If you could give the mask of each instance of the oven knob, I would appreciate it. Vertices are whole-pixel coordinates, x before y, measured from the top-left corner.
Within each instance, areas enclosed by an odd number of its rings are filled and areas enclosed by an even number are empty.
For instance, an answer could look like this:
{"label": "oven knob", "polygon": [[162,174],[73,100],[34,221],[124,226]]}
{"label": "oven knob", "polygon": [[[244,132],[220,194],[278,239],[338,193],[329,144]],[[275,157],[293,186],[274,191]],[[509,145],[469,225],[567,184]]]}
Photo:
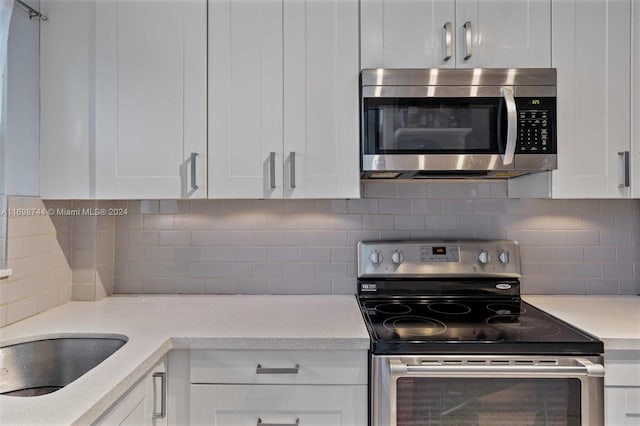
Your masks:
{"label": "oven knob", "polygon": [[489,263],[490,257],[488,252],[484,250],[480,250],[480,251],[477,256],[477,258],[478,262],[482,265],[487,265],[485,264]]}
{"label": "oven knob", "polygon": [[370,261],[373,266],[378,266],[382,263],[383,259],[382,253],[377,250],[375,250],[370,253],[369,258]]}
{"label": "oven knob", "polygon": [[503,250],[501,251],[500,251],[498,255],[498,259],[501,264],[508,264],[510,261],[510,257],[509,252]]}
{"label": "oven knob", "polygon": [[402,251],[397,251],[392,252],[391,258],[392,262],[395,266],[399,266],[404,260],[404,255]]}

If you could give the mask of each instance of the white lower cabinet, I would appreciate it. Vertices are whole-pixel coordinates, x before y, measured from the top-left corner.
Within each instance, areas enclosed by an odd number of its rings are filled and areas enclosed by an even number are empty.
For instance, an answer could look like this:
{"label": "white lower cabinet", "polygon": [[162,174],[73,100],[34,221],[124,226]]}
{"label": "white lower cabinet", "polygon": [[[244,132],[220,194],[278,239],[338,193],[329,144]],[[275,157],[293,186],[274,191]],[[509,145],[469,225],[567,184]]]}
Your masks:
{"label": "white lower cabinet", "polygon": [[117,402],[104,413],[94,424],[107,426],[111,425],[152,426],[164,426],[168,425],[166,411],[167,384],[166,377],[166,361],[163,359],[139,382],[131,389]]}
{"label": "white lower cabinet", "polygon": [[619,351],[605,351],[605,414],[607,426],[635,426],[640,424],[640,351],[627,350]]}
{"label": "white lower cabinet", "polygon": [[192,351],[190,363],[190,424],[197,425],[239,426],[272,425],[363,426],[367,425],[367,351],[279,351],[222,350],[218,351]]}
{"label": "white lower cabinet", "polygon": [[366,407],[366,386],[360,385],[201,385],[191,384],[191,421],[193,425],[242,426],[271,425],[275,424],[282,425],[326,426],[335,425],[345,426],[366,425],[367,419],[366,410],[362,409]]}

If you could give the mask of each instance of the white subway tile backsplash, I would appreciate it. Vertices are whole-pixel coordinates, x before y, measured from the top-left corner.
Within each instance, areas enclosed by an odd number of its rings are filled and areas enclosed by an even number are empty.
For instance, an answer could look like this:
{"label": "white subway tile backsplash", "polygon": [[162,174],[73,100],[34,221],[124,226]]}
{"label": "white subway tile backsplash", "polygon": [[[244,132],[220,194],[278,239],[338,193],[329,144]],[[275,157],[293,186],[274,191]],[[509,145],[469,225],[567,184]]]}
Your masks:
{"label": "white subway tile backsplash", "polygon": [[618,294],[618,281],[614,279],[589,279],[586,283],[586,293],[593,295],[613,295]]}
{"label": "white subway tile backsplash", "polygon": [[580,278],[598,278],[602,277],[602,265],[593,263],[576,263],[572,264],[572,268],[571,272],[573,277]]}
{"label": "white subway tile backsplash", "polygon": [[205,286],[205,292],[208,294],[234,294],[238,293],[238,288],[235,279],[231,278],[216,278],[212,279],[207,279]]}
{"label": "white subway tile backsplash", "polygon": [[606,263],[602,265],[602,277],[606,279],[632,279],[634,275],[633,263],[624,263],[606,264]]}
{"label": "white subway tile backsplash", "polygon": [[424,198],[427,196],[428,188],[427,184],[420,182],[413,182],[410,184],[397,185],[396,190],[396,196],[399,198]]}
{"label": "white subway tile backsplash", "polygon": [[276,277],[278,279],[268,279],[268,294],[301,294],[301,282],[297,280],[288,280]]}
{"label": "white subway tile backsplash", "polygon": [[[193,280],[185,292],[195,292],[203,287],[206,293],[295,293],[304,294],[349,293],[355,290],[355,246],[358,241],[380,239],[463,238],[509,238],[518,240],[522,250],[524,274],[523,291],[531,293],[585,294],[590,291],[632,293],[636,287],[628,282],[638,279],[640,251],[636,201],[622,201],[606,208],[601,200],[541,200],[507,199],[505,182],[469,183],[458,182],[397,184],[387,183],[366,183],[363,188],[367,198],[356,200],[197,200],[176,205],[159,201],[157,210],[150,204],[150,213],[115,221],[117,291],[140,288],[136,279],[161,278],[158,262],[167,265],[192,265],[186,270],[175,269],[170,274],[178,293],[180,280]],[[159,287],[169,288],[160,282]]]}
{"label": "white subway tile backsplash", "polygon": [[180,278],[175,281],[176,292],[179,294],[206,294],[206,285],[207,281],[204,279],[190,278]]}
{"label": "white subway tile backsplash", "polygon": [[364,186],[364,194],[366,198],[392,198],[396,196],[396,184],[390,183],[366,183]]}
{"label": "white subway tile backsplash", "polygon": [[600,241],[601,245],[606,246],[633,246],[634,237],[633,233],[621,231],[600,231]]}
{"label": "white subway tile backsplash", "polygon": [[571,230],[566,232],[567,240],[567,244],[574,246],[597,246],[601,244],[600,237],[601,232],[593,230],[587,230],[577,231]]}
{"label": "white subway tile backsplash", "polygon": [[640,295],[640,280],[634,279],[624,279],[622,280],[618,280],[618,294],[623,295]]}
{"label": "white subway tile backsplash", "polygon": [[444,211],[444,200],[434,199],[411,199],[411,214],[442,214]]}
{"label": "white subway tile backsplash", "polygon": [[329,247],[299,247],[299,260],[303,262],[328,263],[331,262],[332,249]]}
{"label": "white subway tile backsplash", "polygon": [[376,199],[365,199],[352,199],[347,201],[347,209],[348,213],[365,214],[377,214],[379,211],[379,201]]}
{"label": "white subway tile backsplash", "polygon": [[174,216],[170,215],[145,215],[143,219],[143,229],[174,229]]}
{"label": "white subway tile backsplash", "polygon": [[187,246],[191,244],[191,231],[159,231],[159,245],[174,246],[180,245],[183,246]]}
{"label": "white subway tile backsplash", "polygon": [[395,215],[394,220],[394,229],[399,230],[420,230],[424,229],[425,225],[425,215]]}
{"label": "white subway tile backsplash", "polygon": [[565,279],[561,278],[555,280],[555,289],[554,293],[559,294],[579,294],[581,295],[586,294],[586,280],[582,279]]}
{"label": "white subway tile backsplash", "polygon": [[394,229],[394,215],[382,215],[378,214],[376,215],[363,215],[362,224],[363,229],[368,230],[389,230]]}
{"label": "white subway tile backsplash", "polygon": [[380,201],[379,210],[381,214],[411,214],[411,200],[407,199],[381,199]]}

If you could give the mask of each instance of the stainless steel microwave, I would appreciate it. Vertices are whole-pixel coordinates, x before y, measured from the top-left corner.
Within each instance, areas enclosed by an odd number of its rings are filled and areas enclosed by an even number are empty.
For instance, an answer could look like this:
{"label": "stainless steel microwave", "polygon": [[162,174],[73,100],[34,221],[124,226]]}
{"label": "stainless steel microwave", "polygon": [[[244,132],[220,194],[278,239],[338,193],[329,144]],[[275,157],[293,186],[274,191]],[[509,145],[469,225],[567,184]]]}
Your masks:
{"label": "stainless steel microwave", "polygon": [[557,169],[556,110],[556,70],[551,68],[537,69],[434,69],[363,69],[361,73],[361,178],[366,179],[466,178],[509,178],[531,173]]}

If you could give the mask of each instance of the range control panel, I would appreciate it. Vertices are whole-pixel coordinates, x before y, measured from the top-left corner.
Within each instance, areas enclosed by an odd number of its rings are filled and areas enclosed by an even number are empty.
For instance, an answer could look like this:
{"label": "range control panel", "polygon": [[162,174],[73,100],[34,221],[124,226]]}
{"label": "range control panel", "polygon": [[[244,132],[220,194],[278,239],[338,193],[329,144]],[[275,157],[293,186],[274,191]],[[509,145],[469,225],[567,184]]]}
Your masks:
{"label": "range control panel", "polygon": [[518,135],[517,152],[521,153],[540,154],[556,154],[554,125],[555,117],[555,99],[545,98],[518,98],[517,103]]}
{"label": "range control panel", "polygon": [[521,276],[520,256],[518,243],[510,240],[462,240],[440,241],[425,240],[421,241],[367,241],[358,243],[358,278],[391,277],[506,277],[516,278]]}

